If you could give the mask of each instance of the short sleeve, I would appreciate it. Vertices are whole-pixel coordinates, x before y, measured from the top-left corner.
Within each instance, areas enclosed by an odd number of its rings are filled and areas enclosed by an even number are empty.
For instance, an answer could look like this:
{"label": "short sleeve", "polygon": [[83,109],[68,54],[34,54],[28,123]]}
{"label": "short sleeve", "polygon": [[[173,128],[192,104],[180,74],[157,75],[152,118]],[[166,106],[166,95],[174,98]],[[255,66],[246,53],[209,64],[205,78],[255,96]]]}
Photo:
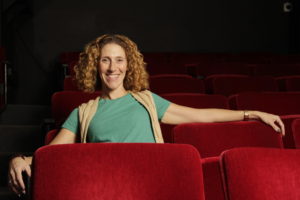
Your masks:
{"label": "short sleeve", "polygon": [[157,111],[159,121],[160,120],[162,119],[171,102],[159,96],[154,93],[152,93],[152,94],[155,104]]}
{"label": "short sleeve", "polygon": [[65,128],[71,131],[76,134],[79,132],[79,121],[78,112],[78,108],[77,108],[73,110],[65,122],[63,123],[62,128]]}

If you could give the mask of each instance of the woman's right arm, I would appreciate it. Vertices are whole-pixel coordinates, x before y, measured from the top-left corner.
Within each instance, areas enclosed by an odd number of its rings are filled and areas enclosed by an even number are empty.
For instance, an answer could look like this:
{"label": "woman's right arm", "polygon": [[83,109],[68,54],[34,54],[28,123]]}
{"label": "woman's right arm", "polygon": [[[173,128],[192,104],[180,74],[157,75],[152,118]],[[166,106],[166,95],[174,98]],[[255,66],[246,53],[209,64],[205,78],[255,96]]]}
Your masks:
{"label": "woman's right arm", "polygon": [[[26,157],[18,156],[10,160],[9,166],[8,183],[11,189],[19,196],[23,193],[24,194],[26,193],[25,189],[25,185],[23,181],[22,172],[24,172],[25,171],[28,176],[31,176],[31,169],[30,167],[32,163],[32,157]],[[66,144],[75,143],[76,141],[76,134],[69,130],[64,128],[62,128],[54,139],[51,141],[49,145],[58,144]]]}

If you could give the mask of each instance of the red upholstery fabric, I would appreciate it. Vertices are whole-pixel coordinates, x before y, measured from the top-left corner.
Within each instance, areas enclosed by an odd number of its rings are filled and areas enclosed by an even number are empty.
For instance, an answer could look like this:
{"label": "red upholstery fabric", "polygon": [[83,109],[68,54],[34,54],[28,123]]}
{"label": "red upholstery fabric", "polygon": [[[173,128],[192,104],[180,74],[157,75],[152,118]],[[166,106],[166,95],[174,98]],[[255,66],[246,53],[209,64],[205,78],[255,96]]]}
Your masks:
{"label": "red upholstery fabric", "polygon": [[299,118],[300,118],[300,115],[284,115],[286,116],[281,116],[281,118],[284,124],[285,128],[285,136],[281,139],[283,139],[284,148],[295,148],[295,143],[292,129],[292,125],[293,121]]}
{"label": "red upholstery fabric", "polygon": [[292,130],[295,143],[295,147],[298,149],[300,149],[300,119],[297,119],[293,121],[292,126]]}
{"label": "red upholstery fabric", "polygon": [[151,91],[158,94],[171,93],[178,93],[182,92],[187,93],[203,93],[205,92],[204,87],[204,83],[200,80],[194,78],[190,76],[181,74],[167,74],[163,75],[160,75],[150,76],[150,85]]}
{"label": "red upholstery fabric", "polygon": [[261,122],[257,121],[240,121],[238,122],[212,123],[194,123],[177,125],[173,130],[173,139],[175,143],[179,143],[190,144],[196,147],[200,153],[202,158],[211,157],[220,155],[222,151],[236,147],[251,146],[276,147],[283,147],[282,142],[281,135],[276,132],[269,126]]}
{"label": "red upholstery fabric", "polygon": [[179,64],[181,63],[149,63],[146,68],[148,73],[152,76],[152,75],[169,74],[186,74],[186,69]]}
{"label": "red upholstery fabric", "polygon": [[257,200],[300,199],[300,150],[261,148],[240,148],[238,149],[234,149],[227,151],[222,154],[222,168],[224,177],[224,181],[228,200]]}
{"label": "red upholstery fabric", "polygon": [[[199,108],[224,108],[224,109],[228,108],[227,98],[225,96],[221,95],[212,95],[193,93],[173,93],[169,94],[162,94],[161,96],[166,99],[172,102],[173,103],[190,107]],[[172,130],[175,126],[176,125],[161,124],[161,127],[165,143],[166,142],[173,142],[172,135]]]}
{"label": "red upholstery fabric", "polygon": [[45,139],[45,145],[47,145],[55,138],[59,131],[59,129],[54,129],[48,132],[47,133]]}
{"label": "red upholstery fabric", "polygon": [[275,63],[272,63],[268,64],[255,64],[254,69],[254,75],[259,76],[263,76],[267,75],[272,76],[284,76],[291,75],[300,74],[300,67],[299,63],[278,63],[280,64]]}
{"label": "red upholstery fabric", "polygon": [[68,76],[64,78],[63,89],[63,90],[67,91],[65,90],[75,91],[79,91],[78,86],[77,88],[75,81],[74,83],[73,77],[69,76]]}
{"label": "red upholstery fabric", "polygon": [[253,67],[249,67],[246,63],[240,62],[209,62],[211,63],[187,64],[185,65],[187,73],[188,72],[192,72],[191,75],[199,77],[204,78],[211,75],[218,74],[232,74],[249,75],[253,75],[252,68]]}
{"label": "red upholstery fabric", "polygon": [[210,76],[205,79],[205,83],[207,87],[207,91],[210,93],[217,94],[221,94],[227,96],[235,94],[242,92],[257,91],[278,91],[278,87],[276,81],[273,77],[252,77],[240,75],[227,74],[227,75],[223,74],[225,75],[214,75]]}
{"label": "red upholstery fabric", "polygon": [[88,93],[86,93],[78,91],[59,91],[61,92],[57,92],[52,95],[51,106],[52,112],[52,116],[54,119],[57,126],[60,126],[66,119],[72,111],[74,109],[83,103],[88,102],[88,100],[93,99],[100,95],[100,92]]}
{"label": "red upholstery fabric", "polygon": [[131,199],[154,200],[179,199],[204,200],[202,172],[200,157],[196,149],[189,145],[165,144],[146,144],[90,143],[88,144],[52,145],[43,147],[36,151],[33,164],[33,200],[48,200],[84,199],[95,200],[114,199],[118,200]]}
{"label": "red upholstery fabric", "polygon": [[78,61],[80,52],[64,52],[60,54],[59,57],[59,62],[62,64],[66,64],[76,61]]}
{"label": "red upholstery fabric", "polygon": [[300,91],[300,75],[294,75],[290,76],[285,76],[276,78],[276,80],[282,92],[283,91]]}
{"label": "red upholstery fabric", "polygon": [[[229,102],[230,105],[235,104],[237,109],[246,110],[258,110],[273,113],[279,115],[287,115],[300,114],[300,92],[252,92],[250,93],[241,93],[229,99],[230,103]],[[234,100],[234,103],[230,102]]]}
{"label": "red upholstery fabric", "polygon": [[173,103],[190,107],[199,108],[222,108],[226,109],[229,108],[228,104],[227,99],[225,96],[221,95],[213,95],[194,93],[172,93],[170,94],[162,94],[161,96],[166,99],[172,102]]}
{"label": "red upholstery fabric", "polygon": [[222,180],[222,176],[220,172],[219,157],[219,156],[215,157],[210,157],[202,159],[203,178],[205,191],[205,199],[208,200],[221,200],[225,199],[225,196],[223,188]]}

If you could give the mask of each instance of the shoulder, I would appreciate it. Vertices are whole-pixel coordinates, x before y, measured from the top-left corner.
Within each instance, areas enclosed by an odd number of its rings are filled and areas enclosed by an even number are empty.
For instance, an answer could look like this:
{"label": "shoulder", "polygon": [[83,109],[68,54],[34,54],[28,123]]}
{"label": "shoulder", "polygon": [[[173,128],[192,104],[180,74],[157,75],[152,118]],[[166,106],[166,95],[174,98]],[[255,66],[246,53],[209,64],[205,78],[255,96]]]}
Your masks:
{"label": "shoulder", "polygon": [[100,99],[100,97],[95,98],[97,99],[92,99],[85,103],[81,103],[83,104],[79,105],[78,110],[84,109],[88,107],[92,106],[96,104],[98,104],[98,103]]}

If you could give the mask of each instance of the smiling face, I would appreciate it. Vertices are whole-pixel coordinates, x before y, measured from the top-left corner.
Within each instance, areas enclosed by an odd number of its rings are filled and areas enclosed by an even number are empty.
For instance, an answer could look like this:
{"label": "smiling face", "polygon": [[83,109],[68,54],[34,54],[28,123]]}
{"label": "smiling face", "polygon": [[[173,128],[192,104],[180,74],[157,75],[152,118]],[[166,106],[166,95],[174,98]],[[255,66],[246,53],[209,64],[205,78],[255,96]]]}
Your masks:
{"label": "smiling face", "polygon": [[102,85],[102,90],[108,92],[118,92],[122,93],[126,91],[123,84],[127,69],[127,62],[126,55],[124,50],[120,45],[113,43],[109,43],[105,45],[104,45],[102,49],[101,50],[101,55],[99,63],[99,75],[101,79]]}

